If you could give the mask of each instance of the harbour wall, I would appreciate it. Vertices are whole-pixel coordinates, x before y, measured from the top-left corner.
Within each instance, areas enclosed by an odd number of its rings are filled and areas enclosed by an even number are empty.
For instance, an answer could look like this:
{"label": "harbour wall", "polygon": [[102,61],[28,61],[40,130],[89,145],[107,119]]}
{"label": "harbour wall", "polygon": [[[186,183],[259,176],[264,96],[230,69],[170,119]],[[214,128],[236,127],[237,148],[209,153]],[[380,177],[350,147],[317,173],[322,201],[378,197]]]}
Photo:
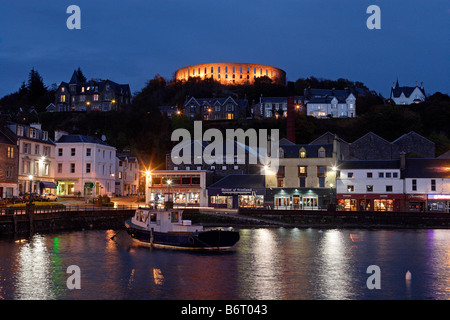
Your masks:
{"label": "harbour wall", "polygon": [[76,230],[89,229],[112,229],[123,228],[126,220],[134,215],[135,210],[119,210],[115,209],[107,210],[94,210],[70,211],[32,214],[34,213],[0,215],[0,236],[8,236],[16,234],[23,234],[37,232],[50,232]]}

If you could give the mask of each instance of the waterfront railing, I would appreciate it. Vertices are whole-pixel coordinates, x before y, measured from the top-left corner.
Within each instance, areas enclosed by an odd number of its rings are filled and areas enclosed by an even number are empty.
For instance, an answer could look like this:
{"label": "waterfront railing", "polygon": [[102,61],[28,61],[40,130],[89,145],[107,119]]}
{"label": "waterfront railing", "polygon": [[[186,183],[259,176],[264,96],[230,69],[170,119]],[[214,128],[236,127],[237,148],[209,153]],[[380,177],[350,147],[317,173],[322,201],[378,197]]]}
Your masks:
{"label": "waterfront railing", "polygon": [[[85,205],[71,205],[49,206],[37,206],[33,207],[33,214],[61,213],[62,212],[73,212],[96,211],[115,211],[134,210],[138,209],[139,205],[125,205],[105,206],[91,205],[87,204]],[[0,215],[20,215],[28,213],[27,208],[28,207],[23,206],[19,207],[0,207]]]}

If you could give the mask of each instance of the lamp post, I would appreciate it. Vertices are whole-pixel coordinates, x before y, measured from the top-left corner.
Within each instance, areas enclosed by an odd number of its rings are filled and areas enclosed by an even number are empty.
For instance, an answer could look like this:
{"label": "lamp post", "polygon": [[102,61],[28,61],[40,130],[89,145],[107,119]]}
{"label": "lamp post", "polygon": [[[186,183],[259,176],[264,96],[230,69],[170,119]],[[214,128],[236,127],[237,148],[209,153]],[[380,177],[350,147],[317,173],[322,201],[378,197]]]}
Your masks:
{"label": "lamp post", "polygon": [[29,182],[30,185],[29,190],[29,199],[30,201],[29,202],[31,206],[32,202],[32,189],[33,175],[29,175],[28,177],[30,181]]}
{"label": "lamp post", "polygon": [[150,204],[151,194],[150,190],[149,190],[151,187],[151,172],[150,170],[146,170],[145,173],[146,180],[145,181],[145,204],[148,205]]}
{"label": "lamp post", "polygon": [[167,180],[168,188],[168,202],[172,201],[171,200],[170,193],[170,187],[172,182],[169,178],[169,180]]}

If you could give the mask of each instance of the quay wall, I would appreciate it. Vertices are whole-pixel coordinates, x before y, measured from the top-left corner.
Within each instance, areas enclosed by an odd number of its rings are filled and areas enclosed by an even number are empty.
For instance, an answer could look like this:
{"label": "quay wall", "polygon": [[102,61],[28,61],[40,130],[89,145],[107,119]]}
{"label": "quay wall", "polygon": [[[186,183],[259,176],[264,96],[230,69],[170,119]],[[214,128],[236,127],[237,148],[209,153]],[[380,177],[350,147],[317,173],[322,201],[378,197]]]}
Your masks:
{"label": "quay wall", "polygon": [[257,217],[276,220],[291,224],[298,227],[331,227],[335,228],[344,227],[368,228],[372,227],[393,228],[450,228],[450,213],[420,212],[386,212],[364,211],[344,211],[290,210],[277,210],[255,209],[239,209],[239,214],[251,217]]}
{"label": "quay wall", "polygon": [[0,236],[8,236],[16,234],[20,234],[34,232],[48,232],[90,229],[112,229],[123,228],[126,220],[134,215],[135,210],[119,210],[115,209],[107,210],[101,210],[67,211],[61,212],[57,212],[33,214],[12,214],[0,215]]}

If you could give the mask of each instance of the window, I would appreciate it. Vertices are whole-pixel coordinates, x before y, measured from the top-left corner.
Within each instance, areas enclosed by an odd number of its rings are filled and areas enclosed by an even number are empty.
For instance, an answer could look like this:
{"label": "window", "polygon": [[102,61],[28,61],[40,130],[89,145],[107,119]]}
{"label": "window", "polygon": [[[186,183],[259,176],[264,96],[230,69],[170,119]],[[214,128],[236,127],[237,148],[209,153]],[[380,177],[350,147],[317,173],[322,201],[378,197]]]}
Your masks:
{"label": "window", "polygon": [[23,136],[24,130],[23,126],[17,126],[17,135],[19,136]]}
{"label": "window", "polygon": [[386,188],[386,192],[392,192],[393,190],[393,186],[391,185],[387,185]]}
{"label": "window", "polygon": [[58,163],[57,166],[57,171],[58,173],[62,173],[62,165],[63,167],[62,163]]}
{"label": "window", "polygon": [[23,153],[28,154],[32,153],[31,152],[31,144],[27,143],[24,143],[23,146]]}
{"label": "window", "polygon": [[49,174],[50,165],[47,163],[45,163],[44,166],[44,175],[46,176],[50,175]]}
{"label": "window", "polygon": [[325,177],[319,177],[319,187],[323,187],[321,188],[325,187]]}
{"label": "window", "polygon": [[300,151],[300,158],[306,158],[306,151]]}
{"label": "window", "polygon": [[347,192],[353,192],[354,190],[354,185],[348,185],[347,188]]}
{"label": "window", "polygon": [[71,163],[70,166],[70,173],[75,173],[75,163]]}
{"label": "window", "polygon": [[98,94],[94,94],[93,99],[93,101],[98,101],[99,95]]}
{"label": "window", "polygon": [[76,153],[75,148],[71,148],[71,156],[75,156]]}
{"label": "window", "polygon": [[366,191],[369,192],[373,192],[373,185],[366,185]]}
{"label": "window", "polygon": [[61,95],[60,98],[60,102],[65,102],[66,98],[65,100],[65,95]]}
{"label": "window", "polygon": [[412,191],[417,191],[417,181],[416,179],[412,179]]}
{"label": "window", "polygon": [[14,148],[12,147],[8,147],[7,150],[7,157],[10,158],[14,158]]}
{"label": "window", "polygon": [[37,143],[35,146],[35,155],[39,155],[40,149],[40,147]]}
{"label": "window", "polygon": [[301,176],[306,176],[307,174],[307,167],[305,166],[299,166],[298,169],[298,175]]}
{"label": "window", "polygon": [[306,178],[305,176],[301,176],[300,179],[300,187],[304,188],[305,186],[306,188]]}
{"label": "window", "polygon": [[436,181],[437,180],[433,179],[431,181],[431,191],[436,191]]}
{"label": "window", "polygon": [[372,178],[373,177],[373,173],[371,172],[367,172],[367,178]]}
{"label": "window", "polygon": [[90,173],[91,171],[91,163],[86,163],[86,173]]}
{"label": "window", "polygon": [[391,178],[391,172],[386,172],[385,177],[387,178]]}
{"label": "window", "polygon": [[325,156],[325,150],[319,150],[319,155],[318,153],[319,158],[324,158]]}
{"label": "window", "polygon": [[348,178],[353,178],[353,172],[348,172],[347,175]]}
{"label": "window", "polygon": [[378,174],[379,178],[384,178],[384,172],[379,172],[379,176]]}
{"label": "window", "polygon": [[62,148],[58,148],[58,156],[63,156],[63,149]]}
{"label": "window", "polygon": [[91,148],[87,148],[86,151],[86,156],[91,156]]}
{"label": "window", "polygon": [[398,173],[397,172],[393,172],[393,174],[392,172],[393,178],[397,178],[398,177]]}

